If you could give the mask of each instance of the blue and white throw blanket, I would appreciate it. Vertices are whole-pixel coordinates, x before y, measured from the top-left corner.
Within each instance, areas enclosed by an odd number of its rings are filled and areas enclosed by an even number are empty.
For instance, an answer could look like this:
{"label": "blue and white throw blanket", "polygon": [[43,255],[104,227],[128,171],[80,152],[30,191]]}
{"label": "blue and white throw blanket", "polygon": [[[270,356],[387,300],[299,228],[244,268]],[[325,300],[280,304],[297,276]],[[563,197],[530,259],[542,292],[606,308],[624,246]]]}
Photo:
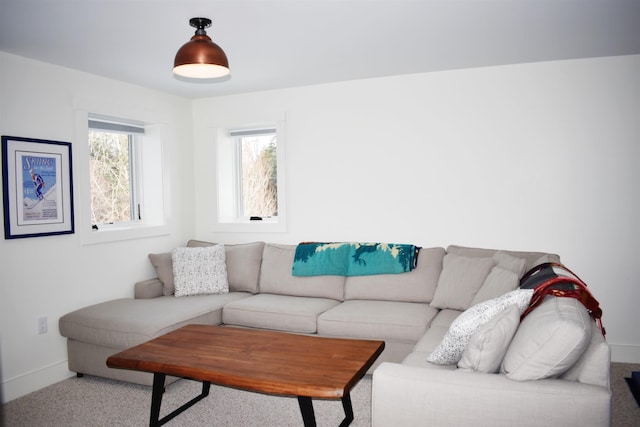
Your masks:
{"label": "blue and white throw blanket", "polygon": [[415,268],[417,261],[418,253],[420,248],[414,245],[379,243],[329,242],[325,243],[311,242],[297,245],[292,268],[292,276],[299,276],[336,275],[351,276],[382,274],[395,274],[409,272]]}

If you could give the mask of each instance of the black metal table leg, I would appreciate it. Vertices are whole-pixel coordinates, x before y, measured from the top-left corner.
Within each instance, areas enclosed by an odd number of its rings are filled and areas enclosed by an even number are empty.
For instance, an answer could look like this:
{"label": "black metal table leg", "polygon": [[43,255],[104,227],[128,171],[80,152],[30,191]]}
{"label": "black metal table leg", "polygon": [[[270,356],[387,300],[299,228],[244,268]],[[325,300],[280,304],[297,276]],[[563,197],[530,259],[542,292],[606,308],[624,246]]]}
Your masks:
{"label": "black metal table leg", "polygon": [[298,396],[298,400],[302,415],[303,421],[305,427],[316,427],[315,415],[311,398],[303,396]]}
{"label": "black metal table leg", "polygon": [[345,427],[351,424],[354,419],[354,415],[353,411],[352,404],[350,397],[350,393],[347,393],[342,399],[342,403],[345,414],[345,419],[341,422],[340,427]]}
{"label": "black metal table leg", "polygon": [[189,401],[161,419],[159,419],[160,409],[162,400],[162,396],[165,390],[164,386],[166,375],[164,374],[155,373],[154,376],[151,407],[150,420],[150,427],[157,427],[166,423],[207,396],[208,396],[210,389],[210,382],[202,382],[202,389],[201,394]]}
{"label": "black metal table leg", "polygon": [[149,425],[152,427],[160,426],[159,420],[159,416],[162,399],[164,391],[164,387],[166,375],[159,373],[154,373],[151,408]]}
{"label": "black metal table leg", "polygon": [[[312,400],[310,397],[298,396],[298,400],[302,415],[303,421],[305,427],[316,427],[316,423]],[[342,399],[342,403],[345,414],[345,419],[341,422],[339,427],[348,427],[354,419],[352,404],[349,392]]]}

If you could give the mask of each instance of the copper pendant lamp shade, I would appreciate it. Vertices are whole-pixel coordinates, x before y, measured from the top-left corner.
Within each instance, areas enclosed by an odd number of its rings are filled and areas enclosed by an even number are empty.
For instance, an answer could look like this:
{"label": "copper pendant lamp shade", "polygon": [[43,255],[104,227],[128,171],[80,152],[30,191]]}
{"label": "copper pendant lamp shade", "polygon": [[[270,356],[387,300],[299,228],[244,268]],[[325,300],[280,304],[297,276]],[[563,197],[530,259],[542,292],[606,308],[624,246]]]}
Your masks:
{"label": "copper pendant lamp shade", "polygon": [[175,57],[173,72],[177,75],[189,78],[204,79],[218,78],[226,76],[230,74],[228,60],[224,51],[207,36],[205,29],[211,26],[211,20],[207,18],[192,18],[189,22],[192,27],[196,28],[195,34],[190,41],[183,45],[178,51]]}

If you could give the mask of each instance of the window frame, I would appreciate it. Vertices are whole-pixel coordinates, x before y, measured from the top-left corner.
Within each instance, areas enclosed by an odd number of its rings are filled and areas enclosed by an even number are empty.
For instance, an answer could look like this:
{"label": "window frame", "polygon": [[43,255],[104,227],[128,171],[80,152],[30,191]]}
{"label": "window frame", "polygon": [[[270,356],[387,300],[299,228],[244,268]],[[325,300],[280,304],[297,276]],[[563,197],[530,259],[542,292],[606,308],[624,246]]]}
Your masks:
{"label": "window frame", "polygon": [[[216,162],[216,181],[215,216],[212,232],[286,232],[286,225],[286,154],[285,121],[280,121],[251,125],[223,127],[215,128],[214,139]],[[239,176],[242,172],[241,160],[238,156],[238,151],[236,139],[232,134],[246,132],[274,129],[277,140],[276,158],[277,164],[277,196],[278,212],[277,216],[252,221],[249,216],[239,216],[239,203],[243,202],[239,194],[242,190],[242,184]]]}
{"label": "window frame", "polygon": [[[163,143],[165,127],[158,119],[146,112],[120,107],[115,110],[116,114],[105,110],[94,102],[83,100],[76,100],[76,131],[78,144],[74,144],[74,156],[82,161],[77,163],[78,172],[75,180],[77,184],[81,227],[75,230],[80,234],[83,245],[87,245],[169,235],[167,202],[170,198],[169,189],[162,183],[171,181],[165,163]],[[139,186],[138,199],[142,201],[141,208],[142,220],[133,222],[121,223],[100,227],[96,230],[92,228],[88,133],[89,129],[88,121],[90,116],[119,117],[126,117],[133,121],[143,123],[145,130],[144,143],[138,144],[133,154],[141,160],[141,166],[138,170],[139,175],[137,181]]]}

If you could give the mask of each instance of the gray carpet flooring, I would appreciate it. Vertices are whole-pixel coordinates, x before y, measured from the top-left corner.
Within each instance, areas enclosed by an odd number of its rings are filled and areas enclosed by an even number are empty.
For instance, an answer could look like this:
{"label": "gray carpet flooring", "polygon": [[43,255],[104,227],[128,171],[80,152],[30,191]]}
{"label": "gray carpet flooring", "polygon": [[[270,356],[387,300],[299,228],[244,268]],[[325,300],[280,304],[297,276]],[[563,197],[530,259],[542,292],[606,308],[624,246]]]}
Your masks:
{"label": "gray carpet flooring", "polygon": [[[80,378],[71,378],[7,403],[3,407],[4,425],[8,427],[27,426],[31,427],[142,426],[148,425],[151,399],[151,387],[88,376]],[[208,396],[166,424],[173,427],[220,426],[259,426],[300,427],[303,423],[297,399],[293,397],[284,397],[255,393],[212,385]],[[171,412],[201,392],[201,383],[185,380],[180,380],[166,387],[161,409],[161,417]],[[371,376],[365,376],[350,393],[355,418],[351,425],[357,427],[371,426],[370,409]],[[340,400],[321,400],[313,399],[313,403],[318,427],[339,425],[344,418],[344,412]]]}
{"label": "gray carpet flooring", "polygon": [[[8,427],[26,426],[30,427],[121,426],[148,426],[151,392],[150,387],[87,376],[82,378],[71,378],[2,405],[1,424]],[[167,426],[275,426],[282,427],[303,425],[297,399],[254,393],[212,385],[210,395],[169,422]],[[640,427],[640,411],[624,380],[631,372],[640,370],[640,364],[612,363],[612,427]],[[166,415],[201,392],[201,384],[186,380],[181,380],[168,386],[163,399],[161,416]],[[371,425],[370,411],[371,377],[366,375],[351,392],[355,418],[351,425],[355,427],[367,427]],[[345,418],[340,400],[313,400],[318,426],[336,426]]]}

